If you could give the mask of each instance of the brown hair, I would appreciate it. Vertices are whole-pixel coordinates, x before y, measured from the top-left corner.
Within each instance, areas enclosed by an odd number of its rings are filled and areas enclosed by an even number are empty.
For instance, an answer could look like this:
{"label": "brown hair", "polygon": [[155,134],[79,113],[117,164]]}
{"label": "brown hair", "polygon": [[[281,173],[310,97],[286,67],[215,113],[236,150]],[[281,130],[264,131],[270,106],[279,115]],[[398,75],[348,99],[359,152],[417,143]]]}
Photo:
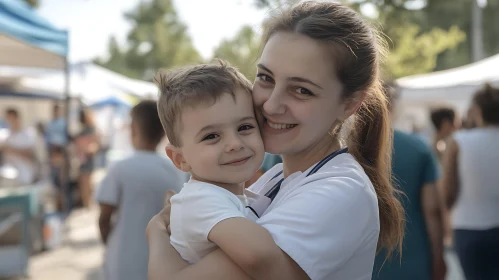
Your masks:
{"label": "brown hair", "polygon": [[473,101],[480,109],[483,121],[487,124],[494,125],[499,125],[499,88],[492,87],[490,84],[486,84],[483,88],[476,92],[473,98]]}
{"label": "brown hair", "polygon": [[157,102],[150,100],[142,101],[133,107],[131,111],[131,116],[142,136],[143,140],[148,142],[148,144],[157,145],[160,143],[165,134],[163,130],[161,122],[158,115],[157,106]]}
{"label": "brown hair", "polygon": [[95,121],[93,112],[88,108],[82,108],[80,111],[80,116],[79,116],[81,124],[87,127],[95,128]]}
{"label": "brown hair", "polygon": [[158,112],[164,130],[171,144],[178,147],[182,145],[177,133],[179,132],[178,127],[181,115],[182,109],[188,106],[196,106],[201,103],[210,102],[214,103],[224,94],[230,93],[235,99],[235,90],[239,88],[251,94],[252,84],[235,68],[230,66],[222,60],[218,60],[217,64],[205,64],[181,68],[171,71],[161,71],[155,76],[155,81],[159,88]]}
{"label": "brown hair", "polygon": [[381,44],[381,37],[365,23],[361,16],[351,9],[338,3],[322,2],[304,2],[270,19],[267,23],[264,44],[268,41],[272,35],[278,32],[294,32],[319,41],[328,42],[337,53],[335,61],[336,74],[343,86],[343,101],[357,97],[359,93],[365,93],[366,97],[356,114],[350,133],[348,141],[349,151],[361,165],[370,179],[376,191],[378,201],[380,220],[380,234],[378,244],[378,249],[385,248],[390,253],[397,248],[401,249],[404,229],[404,212],[400,202],[396,196],[397,192],[392,184],[391,163],[392,133],[387,98],[384,93],[379,72],[381,57],[384,49]]}

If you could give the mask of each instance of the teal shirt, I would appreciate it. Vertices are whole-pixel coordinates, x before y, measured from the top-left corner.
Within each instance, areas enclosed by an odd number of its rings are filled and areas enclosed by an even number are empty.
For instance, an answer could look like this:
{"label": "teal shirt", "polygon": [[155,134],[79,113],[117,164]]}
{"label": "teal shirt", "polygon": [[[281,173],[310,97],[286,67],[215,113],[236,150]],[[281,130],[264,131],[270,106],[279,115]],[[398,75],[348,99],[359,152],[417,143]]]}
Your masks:
{"label": "teal shirt", "polygon": [[414,135],[410,135],[399,131],[395,131],[394,136],[394,146],[392,164],[393,172],[396,182],[396,186],[403,191],[405,195],[401,199],[405,210],[406,218],[406,224],[403,245],[402,260],[398,253],[392,255],[392,257],[383,264],[386,256],[382,251],[376,258],[373,271],[373,279],[386,280],[431,280],[431,251],[430,244],[426,229],[421,200],[422,188],[425,184],[436,182],[439,176],[438,167],[438,162],[431,148],[418,137]]}
{"label": "teal shirt", "polygon": [[262,170],[265,172],[269,170],[274,166],[279,163],[282,163],[282,160],[280,155],[277,155],[266,153],[265,154],[264,160],[260,168]]}

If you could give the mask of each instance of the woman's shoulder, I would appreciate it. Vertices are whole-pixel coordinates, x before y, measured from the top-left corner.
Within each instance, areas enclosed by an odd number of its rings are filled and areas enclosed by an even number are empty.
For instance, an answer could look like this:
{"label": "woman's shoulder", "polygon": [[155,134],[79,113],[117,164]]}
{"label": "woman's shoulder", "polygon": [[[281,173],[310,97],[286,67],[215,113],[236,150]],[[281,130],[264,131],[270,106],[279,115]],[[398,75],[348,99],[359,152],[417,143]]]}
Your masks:
{"label": "woman's shoulder", "polygon": [[315,173],[305,177],[300,184],[306,184],[319,187],[333,185],[335,186],[339,184],[347,186],[350,188],[366,191],[369,193],[375,194],[373,185],[362,167],[354,157],[350,153],[346,153],[337,156],[328,162]]}

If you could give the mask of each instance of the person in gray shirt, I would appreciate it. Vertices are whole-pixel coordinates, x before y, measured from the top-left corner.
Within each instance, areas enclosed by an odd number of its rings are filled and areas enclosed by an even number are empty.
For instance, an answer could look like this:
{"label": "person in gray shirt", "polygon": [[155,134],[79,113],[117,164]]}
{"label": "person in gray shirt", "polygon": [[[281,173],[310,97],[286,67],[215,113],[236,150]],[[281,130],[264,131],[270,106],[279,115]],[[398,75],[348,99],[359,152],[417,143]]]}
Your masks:
{"label": "person in gray shirt", "polygon": [[107,174],[100,184],[96,195],[96,199],[100,205],[99,227],[103,243],[107,245],[104,258],[104,272],[106,280],[128,280],[147,279],[148,259],[148,249],[145,232],[147,225],[151,218],[163,208],[165,195],[168,190],[172,190],[178,193],[183,185],[184,180],[173,164],[169,159],[158,154],[156,150],[158,144],[164,136],[164,132],[158,116],[156,102],[152,101],[143,101],[133,108],[131,114],[132,118],[131,129],[132,143],[136,151],[133,155],[128,158],[118,162],[109,168]]}

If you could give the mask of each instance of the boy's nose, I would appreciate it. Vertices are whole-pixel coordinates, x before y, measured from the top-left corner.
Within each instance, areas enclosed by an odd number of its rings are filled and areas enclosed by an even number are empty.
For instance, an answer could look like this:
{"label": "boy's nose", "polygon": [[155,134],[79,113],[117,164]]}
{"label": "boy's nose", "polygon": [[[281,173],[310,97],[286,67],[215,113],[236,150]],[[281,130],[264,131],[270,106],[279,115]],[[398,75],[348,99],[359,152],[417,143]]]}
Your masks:
{"label": "boy's nose", "polygon": [[226,151],[229,152],[238,151],[242,149],[243,149],[244,145],[240,138],[236,136],[229,138],[226,144]]}

